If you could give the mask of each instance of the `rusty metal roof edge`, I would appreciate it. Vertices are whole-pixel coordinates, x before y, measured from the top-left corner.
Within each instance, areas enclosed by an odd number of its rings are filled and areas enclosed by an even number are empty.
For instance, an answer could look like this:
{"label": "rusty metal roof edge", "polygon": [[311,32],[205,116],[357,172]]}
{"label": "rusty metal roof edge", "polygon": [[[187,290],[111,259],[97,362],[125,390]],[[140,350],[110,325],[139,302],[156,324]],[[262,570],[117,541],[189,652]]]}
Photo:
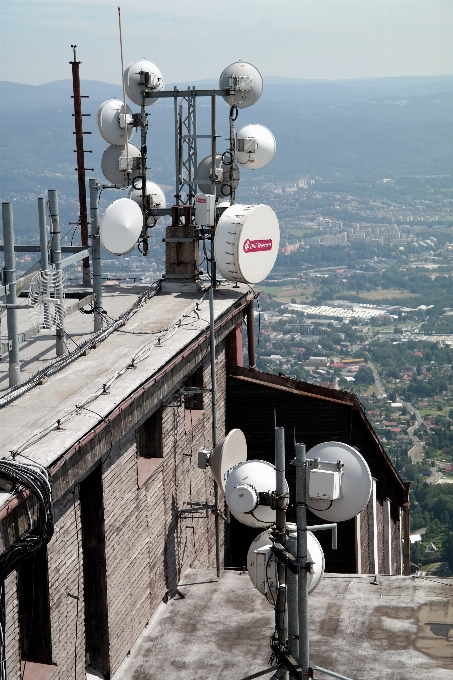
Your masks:
{"label": "rusty metal roof edge", "polygon": [[302,396],[308,396],[324,400],[342,404],[352,407],[353,411],[357,412],[361,420],[377,446],[391,473],[403,491],[405,490],[405,484],[394,467],[384,448],[378,438],[372,426],[368,420],[361,404],[357,397],[353,393],[337,391],[331,388],[326,388],[290,378],[265,373],[255,369],[248,369],[243,367],[229,368],[229,375],[241,379],[261,384],[268,384],[275,388],[293,392]]}

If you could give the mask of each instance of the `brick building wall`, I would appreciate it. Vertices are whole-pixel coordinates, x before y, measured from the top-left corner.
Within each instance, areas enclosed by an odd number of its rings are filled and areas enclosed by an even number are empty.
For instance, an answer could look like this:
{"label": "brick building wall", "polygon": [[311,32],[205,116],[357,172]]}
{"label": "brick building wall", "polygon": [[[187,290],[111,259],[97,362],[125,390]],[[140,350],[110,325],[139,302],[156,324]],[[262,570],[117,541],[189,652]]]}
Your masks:
{"label": "brick building wall", "polygon": [[[215,546],[214,515],[198,517],[177,515],[186,500],[213,502],[213,481],[210,472],[197,469],[197,453],[200,447],[212,447],[212,413],[210,392],[203,395],[202,412],[185,409],[184,401],[170,395],[201,364],[204,387],[210,387],[210,359],[205,345],[177,371],[171,371],[162,385],[158,385],[147,412],[145,400],[137,400],[138,418],[126,411],[121,422],[105,430],[103,436],[93,439],[76,458],[74,467],[65,471],[66,487],[71,480],[76,484],[63,492],[63,480],[60,476],[54,484],[54,510],[55,532],[47,548],[52,650],[52,661],[56,667],[52,679],[85,678],[86,656],[84,582],[84,561],[80,491],[82,477],[77,474],[77,467],[85,466],[85,480],[101,465],[102,474],[103,524],[105,542],[105,575],[107,594],[108,651],[110,674],[114,673],[161,601],[174,595],[181,575],[189,567],[215,567]],[[136,429],[159,407],[162,414],[162,457],[148,478],[139,486],[138,477]],[[16,575],[14,571],[6,580],[8,678],[20,680],[20,633]],[[217,437],[225,436],[226,342],[225,335],[217,344],[216,376],[217,380]],[[5,547],[13,542],[27,525],[24,507],[18,506],[2,522],[2,540]]]}

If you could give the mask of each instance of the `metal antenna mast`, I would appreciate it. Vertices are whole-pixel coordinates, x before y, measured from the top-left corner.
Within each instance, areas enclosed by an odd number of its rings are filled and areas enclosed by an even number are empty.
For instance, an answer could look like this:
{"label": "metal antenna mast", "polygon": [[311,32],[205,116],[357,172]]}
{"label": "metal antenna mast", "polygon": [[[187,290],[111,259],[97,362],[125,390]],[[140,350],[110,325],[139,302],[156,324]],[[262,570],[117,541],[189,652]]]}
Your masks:
{"label": "metal antenna mast", "polygon": [[[83,135],[88,133],[83,133],[82,117],[92,115],[82,113],[81,97],[87,98],[89,96],[82,96],[80,92],[80,80],[79,65],[81,62],[76,60],[76,45],[71,45],[73,52],[73,61],[69,62],[72,66],[74,110],[76,143],[77,164],[79,197],[79,220],[81,231],[81,243],[83,247],[88,248],[89,244],[88,237],[88,227],[87,202],[85,176],[85,170],[92,170],[92,168],[85,168],[85,153],[92,153],[92,151],[84,151]],[[83,281],[83,285],[91,285],[90,264],[88,255],[82,260]]]}

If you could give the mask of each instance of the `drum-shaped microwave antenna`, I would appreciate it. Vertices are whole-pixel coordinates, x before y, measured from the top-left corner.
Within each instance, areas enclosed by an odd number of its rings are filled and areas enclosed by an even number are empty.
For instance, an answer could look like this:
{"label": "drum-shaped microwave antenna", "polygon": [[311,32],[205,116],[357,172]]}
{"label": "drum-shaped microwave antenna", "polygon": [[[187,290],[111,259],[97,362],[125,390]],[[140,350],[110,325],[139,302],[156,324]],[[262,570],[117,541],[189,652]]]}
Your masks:
{"label": "drum-shaped microwave antenna", "polygon": [[[268,529],[257,536],[250,545],[247,557],[247,567],[250,578],[255,588],[262,594],[275,601],[277,585],[277,562],[271,550],[272,543]],[[313,563],[312,569],[308,574],[308,594],[312,593],[321,581],[324,573],[325,565],[324,554],[321,546],[314,534],[308,531],[307,536],[308,561]],[[296,525],[287,524],[291,539],[296,537]]]}
{"label": "drum-shaped microwave antenna", "polygon": [[[127,94],[132,102],[140,106],[142,105],[142,93],[146,91],[161,92],[164,88],[164,83],[162,75],[159,69],[152,63],[146,60],[140,60],[130,64],[125,70],[124,75],[125,87]],[[145,98],[145,105],[147,106],[156,103],[158,99]]]}
{"label": "drum-shaped microwave antenna", "polygon": [[133,201],[128,198],[122,198],[109,205],[100,221],[99,229],[100,231],[100,239],[103,246],[108,252],[117,255],[125,254],[133,250],[141,233],[143,222],[142,212],[139,206]]}
{"label": "drum-shaped microwave antenna", "polygon": [[[307,505],[314,514],[324,519],[334,522],[345,521],[358,515],[368,502],[372,487],[372,477],[367,463],[363,457],[355,448],[343,443],[332,441],[319,444],[310,449],[306,457],[311,461],[319,458],[315,468],[312,461],[307,469]],[[310,475],[324,473],[325,476],[335,474],[336,467],[339,474],[339,497],[333,500],[318,499],[310,496]]]}
{"label": "drum-shaped microwave antenna", "polygon": [[[216,194],[218,198],[225,198],[229,196],[231,192],[230,187],[230,165],[227,158],[223,159],[222,155],[218,154],[216,157],[215,178],[216,186]],[[201,161],[198,166],[195,177],[198,184],[199,193],[211,194],[212,190],[211,180],[212,178],[212,156],[208,156]],[[233,179],[234,187],[237,188],[240,180],[240,175],[238,165],[234,162],[233,171]]]}
{"label": "drum-shaped microwave antenna", "polygon": [[[161,187],[157,184],[151,181],[146,181],[146,196],[149,197],[149,208],[166,208],[166,197]],[[142,205],[142,194],[143,194],[141,186],[142,181],[139,177],[134,183],[134,187],[131,187],[128,193],[128,198],[134,201],[141,207]],[[158,222],[162,217],[155,217],[151,216],[148,220],[148,226],[152,226]]]}
{"label": "drum-shaped microwave antenna", "polygon": [[251,284],[258,283],[265,279],[272,270],[278,253],[280,233],[277,217],[270,207],[263,205],[237,205],[231,206],[224,211],[219,220],[215,234],[214,243],[214,253],[218,268],[223,276],[228,280]]}
{"label": "drum-shaped microwave antenna", "polygon": [[229,432],[225,438],[218,442],[209,459],[209,465],[213,475],[223,493],[225,492],[225,486],[229,471],[237,465],[247,460],[247,445],[245,437],[242,431],[238,429],[234,429]]}
{"label": "drum-shaped microwave antenna", "polygon": [[231,513],[237,520],[246,525],[257,528],[274,524],[276,520],[276,512],[260,497],[260,493],[267,494],[276,490],[276,473],[274,465],[265,461],[255,460],[250,460],[240,463],[228,471],[225,487],[225,498]]}
{"label": "drum-shaped microwave antenna", "polygon": [[236,152],[235,159],[245,168],[254,170],[264,168],[273,158],[276,151],[276,143],[273,133],[267,128],[258,124],[251,124],[244,127],[236,134]]}
{"label": "drum-shaped microwave antenna", "polygon": [[[125,148],[115,145],[110,145],[104,152],[101,161],[101,168],[104,175],[108,181],[115,185],[126,186],[127,178],[126,180],[127,156]],[[128,148],[129,166],[131,170],[130,176],[130,181],[139,176],[141,172],[140,163],[141,154],[139,149],[134,144],[128,144]]]}
{"label": "drum-shaped microwave antenna", "polygon": [[[261,75],[257,69],[252,65],[246,62],[239,61],[232,64],[223,70],[219,80],[219,89],[229,88],[234,90],[233,104],[240,109],[246,108],[256,103],[262,95],[263,87],[263,80]],[[231,96],[223,96],[224,100],[229,104],[231,103]]]}
{"label": "drum-shaped microwave antenna", "polygon": [[128,140],[131,139],[135,131],[132,125],[132,110],[126,105],[126,118],[124,115],[124,103],[116,99],[112,99],[104,102],[99,108],[97,114],[97,124],[99,132],[105,141],[112,145],[125,145],[126,133],[125,127],[127,122],[127,130]]}

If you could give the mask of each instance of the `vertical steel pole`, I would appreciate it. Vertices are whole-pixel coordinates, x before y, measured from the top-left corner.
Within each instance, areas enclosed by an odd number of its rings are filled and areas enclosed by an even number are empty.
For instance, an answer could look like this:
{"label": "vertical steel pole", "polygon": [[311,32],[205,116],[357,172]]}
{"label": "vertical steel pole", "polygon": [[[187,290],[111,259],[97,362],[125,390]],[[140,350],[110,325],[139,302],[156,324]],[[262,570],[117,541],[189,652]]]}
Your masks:
{"label": "vertical steel pole", "polygon": [[[211,282],[209,293],[210,330],[211,373],[211,385],[212,423],[212,446],[215,447],[217,443],[217,420],[216,385],[215,330],[214,301],[214,290]],[[215,529],[216,551],[216,567],[217,577],[220,577],[221,564],[220,555],[220,523],[219,490],[216,480],[214,482],[215,510]]]}
{"label": "vertical steel pole", "polygon": [[300,565],[300,573],[298,577],[298,604],[299,626],[299,664],[303,672],[308,672],[309,664],[309,645],[308,622],[308,573],[306,568],[308,552],[307,547],[307,528],[306,505],[306,476],[307,472],[306,461],[306,448],[304,444],[296,444],[296,453],[295,458],[296,472],[297,536],[297,558]]}
{"label": "vertical steel pole", "polygon": [[230,114],[229,118],[230,130],[230,160],[231,162],[229,168],[230,192],[230,203],[232,206],[235,202],[234,168],[235,164],[236,143],[235,132],[235,119],[233,118],[234,102],[234,96],[230,96]]}
{"label": "vertical steel pole", "polygon": [[91,229],[92,253],[93,277],[94,313],[94,332],[101,330],[103,325],[102,308],[102,290],[101,267],[101,248],[99,232],[99,187],[97,183],[97,179],[89,179],[90,205]]}
{"label": "vertical steel pole", "polygon": [[[45,202],[44,197],[38,197],[38,211],[39,221],[40,239],[41,261],[41,271],[48,271],[49,267],[46,225]],[[50,310],[48,304],[44,304],[44,328],[50,328]],[[49,288],[47,284],[46,291],[46,297],[49,298]]]}
{"label": "vertical steel pole", "polygon": [[[179,166],[179,135],[178,112],[178,104],[177,97],[175,94],[174,99],[174,111],[175,133],[175,176],[176,180],[175,187],[175,204],[179,206],[180,200],[180,189]],[[174,88],[175,93],[177,92],[177,88],[175,85]]]}
{"label": "vertical steel pole", "polygon": [[[299,644],[298,640],[299,632],[298,605],[298,576],[289,570],[287,572],[287,599],[288,621],[288,651],[294,659],[299,659]],[[286,549],[295,557],[297,557],[297,537],[289,535],[286,539]]]}
{"label": "vertical steel pole", "polygon": [[[211,146],[212,164],[211,171],[212,175],[211,180],[211,192],[215,197],[216,193],[215,173],[216,169],[216,98],[214,94],[211,98]],[[216,285],[216,264],[214,258],[214,246],[215,226],[211,230],[211,284],[215,289]]]}
{"label": "vertical steel pole", "polygon": [[[275,535],[278,542],[285,547],[286,545],[286,524],[287,492],[285,476],[285,429],[278,426],[275,430],[275,457],[276,479],[276,492],[277,502]],[[278,576],[278,584],[276,608],[276,625],[278,640],[282,646],[286,646],[288,637],[286,608],[287,598],[286,575],[286,567],[284,563],[278,562],[277,572]],[[289,678],[286,670],[281,677],[285,680]]]}
{"label": "vertical steel pole", "polygon": [[[51,239],[51,244],[52,262],[55,267],[56,272],[62,274],[61,257],[60,230],[58,200],[58,195],[56,190],[48,190],[49,207],[51,223],[50,227]],[[68,353],[65,341],[64,316],[64,311],[63,288],[62,278],[60,278],[56,290],[56,296],[60,302],[60,318],[56,314],[57,319],[56,332],[56,352],[57,356],[63,356]]]}
{"label": "vertical steel pole", "polygon": [[16,286],[16,268],[14,246],[13,215],[12,206],[11,202],[3,202],[2,207],[3,235],[4,245],[4,282],[7,287],[6,299],[7,309],[7,323],[9,350],[9,386],[12,387],[20,384],[19,344],[18,339],[18,332]]}
{"label": "vertical steel pole", "polygon": [[146,102],[145,92],[142,92],[141,117],[141,165],[142,211],[143,220],[142,225],[143,251],[143,255],[147,256],[149,251],[148,234],[147,230],[148,222],[148,216],[147,209],[148,205],[147,188],[147,118],[145,101]]}

